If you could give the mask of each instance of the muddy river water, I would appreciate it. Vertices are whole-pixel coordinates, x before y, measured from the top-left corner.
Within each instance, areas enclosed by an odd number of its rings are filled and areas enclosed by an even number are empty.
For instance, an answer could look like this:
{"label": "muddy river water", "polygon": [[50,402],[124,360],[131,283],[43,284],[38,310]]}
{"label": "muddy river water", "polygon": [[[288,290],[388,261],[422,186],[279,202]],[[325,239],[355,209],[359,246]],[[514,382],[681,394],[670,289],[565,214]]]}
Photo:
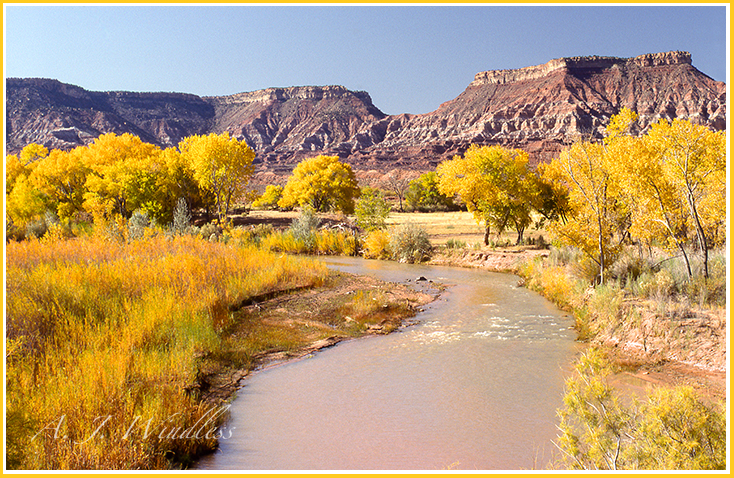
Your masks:
{"label": "muddy river water", "polygon": [[444,469],[505,470],[544,468],[554,451],[552,441],[557,435],[556,411],[562,404],[563,380],[578,349],[572,319],[538,294],[517,286],[517,276],[470,269],[398,264],[393,262],[340,258],[325,260],[330,267],[352,273],[372,275],[383,280],[404,283],[422,276],[448,286],[441,296],[416,317],[420,323],[390,334],[345,342],[304,359],[276,366],[252,375],[233,401],[227,426],[232,436],[221,440],[219,451],[200,460],[198,469],[247,470],[440,470]]}

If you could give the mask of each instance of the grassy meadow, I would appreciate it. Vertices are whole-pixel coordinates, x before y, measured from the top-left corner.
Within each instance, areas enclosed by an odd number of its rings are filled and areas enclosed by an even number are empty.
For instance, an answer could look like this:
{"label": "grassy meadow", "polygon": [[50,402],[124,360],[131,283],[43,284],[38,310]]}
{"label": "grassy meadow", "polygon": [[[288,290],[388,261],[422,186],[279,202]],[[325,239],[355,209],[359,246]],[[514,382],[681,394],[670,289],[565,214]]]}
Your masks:
{"label": "grassy meadow", "polygon": [[[443,246],[451,242],[460,243],[472,247],[483,247],[484,229],[483,225],[478,224],[472,213],[465,211],[433,212],[429,213],[415,212],[401,212],[391,211],[386,221],[388,228],[395,227],[407,224],[412,224],[425,229],[433,246]],[[253,210],[245,217],[247,222],[257,224],[278,224],[285,227],[300,214],[296,211]],[[490,236],[490,244],[514,244],[517,238],[517,232],[510,230],[499,236],[493,232]],[[546,234],[543,229],[537,230],[530,228],[525,235],[526,240]],[[334,216],[335,220],[344,218]]]}

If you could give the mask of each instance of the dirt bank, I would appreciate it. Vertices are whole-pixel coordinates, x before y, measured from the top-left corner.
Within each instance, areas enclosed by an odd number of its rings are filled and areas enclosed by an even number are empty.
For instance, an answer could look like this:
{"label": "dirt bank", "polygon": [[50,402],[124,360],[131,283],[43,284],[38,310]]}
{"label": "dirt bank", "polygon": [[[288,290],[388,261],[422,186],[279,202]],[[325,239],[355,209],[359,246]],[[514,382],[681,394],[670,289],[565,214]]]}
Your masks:
{"label": "dirt bank", "polygon": [[444,249],[438,250],[428,264],[476,268],[496,272],[508,272],[512,273],[516,272],[519,264],[526,260],[530,260],[536,257],[547,257],[550,252],[546,249],[537,249],[524,246],[519,246],[497,250]]}

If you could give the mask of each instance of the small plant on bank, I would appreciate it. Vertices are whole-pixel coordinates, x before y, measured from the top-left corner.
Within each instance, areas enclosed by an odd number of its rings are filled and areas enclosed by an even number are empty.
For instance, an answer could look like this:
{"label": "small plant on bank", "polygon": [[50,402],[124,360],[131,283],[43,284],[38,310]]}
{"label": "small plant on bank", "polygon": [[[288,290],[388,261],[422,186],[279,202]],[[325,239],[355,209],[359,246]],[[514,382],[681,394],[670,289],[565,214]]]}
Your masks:
{"label": "small plant on bank", "polygon": [[179,198],[173,212],[173,221],[171,225],[171,232],[176,235],[180,235],[187,234],[190,230],[192,217],[186,201],[184,198]]}
{"label": "small plant on bank", "polygon": [[421,262],[430,258],[432,249],[426,230],[413,224],[405,224],[400,226],[391,233],[389,246],[392,253],[392,258],[398,262],[409,263]]}

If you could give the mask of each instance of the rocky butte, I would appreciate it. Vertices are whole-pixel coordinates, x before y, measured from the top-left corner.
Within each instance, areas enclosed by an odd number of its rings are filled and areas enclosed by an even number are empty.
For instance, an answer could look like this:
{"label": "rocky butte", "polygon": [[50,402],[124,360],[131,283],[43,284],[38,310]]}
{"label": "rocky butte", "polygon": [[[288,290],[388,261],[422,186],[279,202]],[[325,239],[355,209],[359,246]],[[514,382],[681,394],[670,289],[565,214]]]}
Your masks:
{"label": "rocky butte", "polygon": [[690,53],[676,51],[625,58],[593,56],[554,59],[542,65],[516,69],[479,72],[461,95],[440,105],[435,111],[424,114],[385,115],[372,102],[368,93],[351,91],[341,86],[319,86],[272,88],[227,96],[207,97],[175,93],[92,92],[51,79],[6,79],[6,139],[8,152],[16,152],[32,141],[54,148],[67,149],[90,142],[102,132],[134,133],[144,140],[165,147],[174,146],[186,135],[225,131],[245,141],[256,151],[259,170],[286,175],[300,159],[318,154],[338,155],[359,170],[432,169],[438,162],[464,152],[472,143],[524,148],[534,161],[545,161],[578,137],[600,137],[610,117],[625,106],[638,112],[641,131],[660,119],[684,118],[719,131],[726,128],[726,86],[694,68]]}

